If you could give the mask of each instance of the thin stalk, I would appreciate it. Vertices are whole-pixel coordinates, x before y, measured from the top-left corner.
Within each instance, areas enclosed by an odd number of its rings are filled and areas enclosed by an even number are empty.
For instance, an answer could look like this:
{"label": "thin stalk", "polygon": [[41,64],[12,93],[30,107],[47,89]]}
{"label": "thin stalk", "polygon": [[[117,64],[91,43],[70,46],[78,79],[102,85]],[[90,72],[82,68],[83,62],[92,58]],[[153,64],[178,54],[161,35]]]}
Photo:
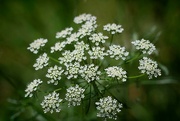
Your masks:
{"label": "thin stalk", "polygon": [[138,58],[141,54],[139,52],[136,56],[126,61],[125,63],[128,63]]}
{"label": "thin stalk", "polygon": [[145,75],[146,74],[141,74],[136,76],[126,77],[129,79],[133,79],[141,77]]}
{"label": "thin stalk", "polygon": [[113,42],[114,35],[112,34],[110,43],[110,47],[112,44],[112,40]]}
{"label": "thin stalk", "polygon": [[95,82],[93,82],[95,81],[91,82],[93,86],[95,93],[97,93],[99,97],[99,95],[99,93],[102,98],[103,96],[101,92],[100,92]]}
{"label": "thin stalk", "polygon": [[91,84],[90,86],[90,97],[88,103],[88,105],[87,109],[86,114],[89,112],[91,100],[91,92],[92,94],[91,89]]}
{"label": "thin stalk", "polygon": [[50,56],[49,57],[50,59],[58,63],[60,62],[56,59]]}

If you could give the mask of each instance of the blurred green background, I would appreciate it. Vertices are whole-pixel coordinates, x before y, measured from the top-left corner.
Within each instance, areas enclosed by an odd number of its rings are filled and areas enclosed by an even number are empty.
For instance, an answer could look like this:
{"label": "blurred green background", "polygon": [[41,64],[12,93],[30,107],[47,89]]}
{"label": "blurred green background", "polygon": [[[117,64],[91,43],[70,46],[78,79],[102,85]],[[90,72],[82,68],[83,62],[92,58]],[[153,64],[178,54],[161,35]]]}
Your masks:
{"label": "blurred green background", "polygon": [[18,109],[18,108],[13,107],[17,102],[13,101],[12,99],[22,100],[24,94],[24,90],[29,82],[34,79],[37,75],[32,66],[36,57],[26,49],[30,43],[36,39],[41,38],[46,38],[53,43],[55,40],[55,36],[56,32],[73,25],[73,18],[78,15],[84,13],[89,13],[97,17],[98,24],[103,25],[103,24],[115,22],[121,24],[125,30],[122,35],[123,41],[131,42],[135,38],[139,39],[144,38],[153,41],[159,51],[159,54],[156,58],[160,63],[168,68],[167,72],[163,74],[164,78],[156,83],[147,82],[140,85],[132,84],[128,85],[128,100],[131,109],[123,111],[122,118],[123,121],[161,121],[159,120],[168,121],[180,121],[180,83],[179,85],[180,73],[179,65],[180,59],[180,0],[48,0],[0,0],[0,121],[8,121],[12,119],[19,121],[24,121],[25,116],[22,115],[12,118]]}

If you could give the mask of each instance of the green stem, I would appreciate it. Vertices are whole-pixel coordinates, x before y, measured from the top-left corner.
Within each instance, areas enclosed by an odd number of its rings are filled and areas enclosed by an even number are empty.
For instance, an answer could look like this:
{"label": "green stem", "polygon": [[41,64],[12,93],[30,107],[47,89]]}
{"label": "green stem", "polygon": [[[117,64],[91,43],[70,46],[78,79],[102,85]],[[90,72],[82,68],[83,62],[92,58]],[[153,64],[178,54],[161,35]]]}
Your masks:
{"label": "green stem", "polygon": [[50,59],[54,61],[59,63],[60,62],[56,59],[50,56],[49,57]]}
{"label": "green stem", "polygon": [[56,92],[61,90],[63,88],[59,88],[53,91],[55,91]]}
{"label": "green stem", "polygon": [[104,85],[97,81],[97,83],[103,87],[108,93],[120,103],[123,103],[117,98],[115,98],[117,97],[113,95]]}
{"label": "green stem", "polygon": [[133,79],[141,77],[145,75],[146,74],[143,74],[135,76],[127,77],[129,79]]}
{"label": "green stem", "polygon": [[141,54],[139,53],[137,54],[136,55],[136,56],[126,61],[125,63],[128,63],[138,58]]}
{"label": "green stem", "polygon": [[93,82],[95,81],[91,82],[93,86],[95,93],[97,93],[99,97],[99,95],[99,93],[102,98],[103,96],[101,92],[100,92],[95,82]]}
{"label": "green stem", "polygon": [[112,34],[110,44],[111,47],[112,43],[114,35]]}
{"label": "green stem", "polygon": [[88,106],[86,112],[86,114],[89,112],[91,100],[91,84],[90,87],[90,97],[88,102]]}

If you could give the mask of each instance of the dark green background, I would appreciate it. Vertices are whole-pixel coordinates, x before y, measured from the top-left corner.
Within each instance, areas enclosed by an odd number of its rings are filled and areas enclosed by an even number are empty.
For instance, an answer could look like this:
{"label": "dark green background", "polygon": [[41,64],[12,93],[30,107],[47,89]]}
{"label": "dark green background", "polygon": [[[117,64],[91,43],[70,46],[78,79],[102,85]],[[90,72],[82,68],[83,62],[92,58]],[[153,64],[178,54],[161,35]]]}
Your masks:
{"label": "dark green background", "polygon": [[[125,30],[122,35],[123,41],[130,42],[135,37],[148,39],[154,42],[159,51],[159,55],[156,58],[159,62],[167,67],[169,71],[168,75],[164,74],[164,80],[161,80],[158,84],[152,83],[145,83],[138,87],[134,84],[129,85],[129,101],[131,104],[131,110],[125,111],[123,113],[122,120],[135,121],[176,121],[180,120],[180,86],[179,82],[180,76],[179,62],[180,62],[180,0],[48,0],[0,0],[0,121],[8,121],[15,112],[12,104],[7,101],[10,99],[14,99],[21,100],[28,82],[29,82],[37,76],[32,66],[36,57],[26,49],[31,42],[38,38],[47,38],[52,44],[55,40],[55,34],[66,27],[73,26],[73,17],[83,13],[88,13],[97,16],[97,20],[100,25],[113,22],[121,24]],[[20,117],[14,119],[18,121],[27,117],[20,115]],[[137,101],[138,98],[143,99],[142,103]]]}

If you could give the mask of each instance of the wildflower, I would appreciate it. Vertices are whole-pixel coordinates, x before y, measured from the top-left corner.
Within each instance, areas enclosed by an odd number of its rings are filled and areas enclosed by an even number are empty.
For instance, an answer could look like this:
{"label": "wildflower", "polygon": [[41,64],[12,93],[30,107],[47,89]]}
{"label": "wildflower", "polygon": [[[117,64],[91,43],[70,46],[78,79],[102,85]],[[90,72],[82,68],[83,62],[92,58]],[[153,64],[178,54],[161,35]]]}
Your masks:
{"label": "wildflower", "polygon": [[99,43],[105,43],[105,40],[108,39],[108,36],[103,36],[103,34],[101,33],[96,33],[92,34],[89,38],[89,40],[91,40],[94,44],[95,42],[96,47],[97,45],[98,47]]}
{"label": "wildflower", "polygon": [[36,79],[28,85],[25,91],[26,92],[25,97],[32,97],[33,96],[33,92],[35,92],[36,91],[38,87],[42,82],[40,79]]}
{"label": "wildflower", "polygon": [[88,52],[89,54],[91,59],[96,59],[101,58],[99,59],[104,59],[104,56],[107,55],[104,51],[105,50],[104,46],[103,48],[97,47],[93,47],[91,51],[90,49]]}
{"label": "wildflower", "polygon": [[67,75],[68,80],[69,79],[73,78],[77,78],[79,73],[80,68],[80,64],[77,62],[76,61],[73,65],[72,63],[66,65],[66,69],[67,71],[63,74]]}
{"label": "wildflower", "polygon": [[68,101],[68,105],[69,107],[72,106],[79,106],[81,104],[81,100],[85,97],[84,94],[85,89],[84,89],[80,87],[78,86],[80,85],[77,85],[73,87],[74,86],[72,86],[67,89],[67,91],[65,99],[66,100]]}
{"label": "wildflower", "polygon": [[121,58],[123,60],[125,60],[127,58],[125,57],[129,55],[129,52],[125,51],[125,47],[121,47],[120,45],[112,45],[109,47],[109,51],[108,49],[107,51],[111,58],[115,58],[117,60]]}
{"label": "wildflower", "polygon": [[97,24],[95,24],[91,22],[87,21],[89,22],[87,22],[84,24],[82,26],[78,31],[78,33],[80,36],[80,38],[82,38],[86,36],[90,36],[92,32],[94,32],[97,27]]}
{"label": "wildflower", "polygon": [[39,48],[45,46],[45,44],[49,41],[46,39],[41,38],[39,39],[38,39],[31,43],[30,45],[27,49],[34,53],[35,54],[37,54],[39,49],[41,49]]}
{"label": "wildflower", "polygon": [[75,49],[72,53],[73,59],[79,62],[83,61],[81,60],[86,60],[87,58],[85,55],[84,50],[77,50]]}
{"label": "wildflower", "polygon": [[56,34],[56,38],[66,38],[68,34],[69,36],[73,30],[73,28],[71,27],[69,28],[65,28],[67,29],[60,31],[62,32],[57,32]]}
{"label": "wildflower", "polygon": [[43,53],[43,54],[39,56],[36,60],[36,63],[32,66],[36,68],[34,69],[37,70],[41,69],[49,64],[48,63],[49,58],[46,53]]}
{"label": "wildflower", "polygon": [[126,74],[127,72],[122,69],[122,68],[115,66],[111,67],[109,67],[105,69],[105,70],[109,77],[114,77],[112,78],[116,77],[119,81],[121,78],[123,82],[125,82],[127,77]]}
{"label": "wildflower", "polygon": [[93,65],[95,64],[89,64],[91,65],[87,65],[81,66],[80,72],[79,70],[81,76],[85,79],[88,83],[95,80],[99,80],[99,76],[101,73],[102,72],[98,71],[98,66]]}
{"label": "wildflower", "polygon": [[74,19],[74,23],[78,24],[82,24],[81,23],[90,21],[91,22],[95,22],[96,21],[96,17],[91,15],[92,14],[82,14],[80,15],[75,17]]}
{"label": "wildflower", "polygon": [[108,24],[104,25],[103,31],[104,30],[110,32],[111,34],[122,33],[123,29],[124,30],[121,26],[122,25],[117,25],[114,23],[112,24]]}
{"label": "wildflower", "polygon": [[68,44],[72,44],[70,43],[74,42],[78,41],[79,35],[80,37],[79,33],[75,33],[71,34],[66,40],[67,40],[66,43]]}
{"label": "wildflower", "polygon": [[77,49],[79,51],[80,50],[84,51],[85,50],[89,50],[89,45],[84,43],[82,40],[81,42],[77,42],[74,46],[76,51]]}
{"label": "wildflower", "polygon": [[117,112],[118,114],[121,110],[122,106],[123,105],[116,100],[117,99],[111,99],[113,98],[109,96],[107,97],[101,98],[99,101],[99,102],[94,103],[98,106],[96,108],[99,112],[97,113],[97,117],[101,117],[105,118],[106,121],[107,118],[117,120]]}
{"label": "wildflower", "polygon": [[66,50],[66,51],[62,53],[62,57],[59,57],[60,64],[62,64],[65,63],[63,64],[71,63],[74,59],[72,54],[73,53],[68,50]]}
{"label": "wildflower", "polygon": [[153,53],[156,49],[154,45],[152,43],[151,44],[149,40],[141,39],[142,40],[137,40],[130,42],[137,48],[135,49],[140,50],[144,53],[142,54],[149,54],[149,55]]}
{"label": "wildflower", "polygon": [[62,41],[64,42],[59,42],[55,43],[55,45],[51,47],[51,53],[52,53],[56,51],[62,51],[66,45],[66,42]]}
{"label": "wildflower", "polygon": [[61,108],[60,110],[60,104],[62,101],[63,100],[59,98],[59,93],[54,92],[52,93],[51,93],[46,96],[44,96],[44,99],[42,103],[41,104],[42,108],[44,109],[44,113],[51,112],[49,113],[53,113],[55,111],[56,112],[60,112]]}
{"label": "wildflower", "polygon": [[156,61],[151,60],[150,58],[144,57],[142,58],[144,59],[139,60],[139,65],[138,69],[141,70],[141,73],[146,73],[148,76],[150,80],[153,76],[155,77],[160,76],[161,76],[161,71],[162,70],[158,69],[158,65]]}
{"label": "wildflower", "polygon": [[57,85],[59,80],[61,79],[61,74],[65,71],[61,69],[63,68],[62,67],[58,67],[56,64],[54,67],[50,67],[48,70],[48,74],[47,72],[46,77],[52,79],[47,82],[49,84],[50,83],[54,83],[54,85]]}

